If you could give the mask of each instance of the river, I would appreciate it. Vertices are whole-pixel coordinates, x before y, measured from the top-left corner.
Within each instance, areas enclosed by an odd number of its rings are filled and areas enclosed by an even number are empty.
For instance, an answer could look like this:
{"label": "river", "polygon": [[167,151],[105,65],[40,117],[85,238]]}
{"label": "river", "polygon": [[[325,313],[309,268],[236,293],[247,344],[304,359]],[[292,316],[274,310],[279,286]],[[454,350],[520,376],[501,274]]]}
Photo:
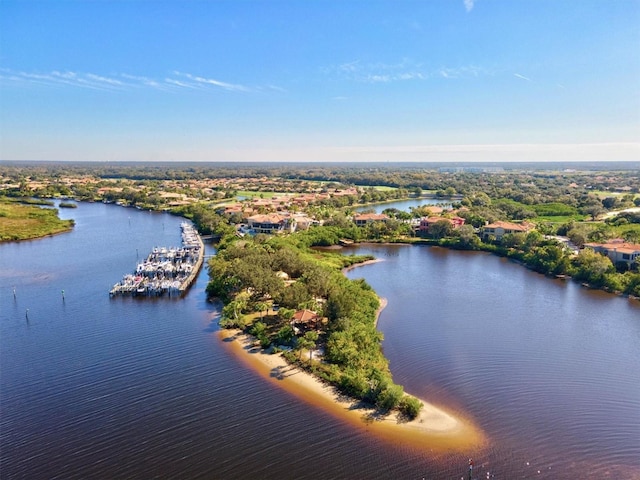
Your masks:
{"label": "river", "polygon": [[498,257],[421,247],[359,247],[360,252],[371,252],[386,261],[352,270],[349,277],[365,277],[389,303],[379,321],[395,380],[412,393],[463,413],[483,427],[490,441],[487,447],[477,451],[447,454],[418,451],[407,445],[394,445],[346,424],[311,404],[305,403],[251,371],[222,344],[216,335],[219,306],[205,302],[206,270],[183,298],[109,298],[108,289],[155,246],[179,245],[181,218],[106,205],[81,203],[77,209],[60,209],[61,217],[77,220],[73,232],[28,242],[0,244],[0,477],[5,478],[51,479],[118,478],[353,478],[454,479],[466,477],[467,456],[475,457],[477,478],[493,475],[497,478],[640,478],[640,388],[636,377],[640,363],[640,306],[628,300],[548,279]]}

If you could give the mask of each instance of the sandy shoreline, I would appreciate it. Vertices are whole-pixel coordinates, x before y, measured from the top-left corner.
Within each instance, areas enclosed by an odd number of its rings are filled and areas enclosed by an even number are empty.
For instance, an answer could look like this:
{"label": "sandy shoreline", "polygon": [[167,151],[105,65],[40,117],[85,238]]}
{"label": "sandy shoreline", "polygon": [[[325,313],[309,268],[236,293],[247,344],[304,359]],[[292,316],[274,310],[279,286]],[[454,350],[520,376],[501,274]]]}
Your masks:
{"label": "sandy shoreline", "polygon": [[382,418],[376,417],[373,410],[364,408],[352,399],[339,395],[334,388],[323,383],[313,376],[287,363],[281,355],[265,353],[256,343],[254,338],[238,330],[222,330],[218,333],[224,345],[249,367],[260,375],[306,402],[319,407],[346,422],[371,432],[377,436],[398,444],[435,451],[452,450],[463,450],[479,446],[485,442],[483,434],[472,423],[423,400],[424,406],[418,418],[411,422],[401,422],[395,413]]}
{"label": "sandy shoreline", "polygon": [[362,266],[373,264],[384,261],[383,259],[375,258],[376,259],[367,260],[363,262],[357,263],[344,268],[342,270],[343,273]]}
{"label": "sandy shoreline", "polygon": [[[312,375],[290,364],[279,354],[265,353],[260,347],[255,338],[238,330],[222,330],[218,334],[224,345],[228,348],[242,361],[260,375],[304,401],[320,408],[347,422],[395,444],[431,451],[457,450],[462,451],[481,446],[487,441],[481,430],[470,421],[443,408],[420,399],[424,405],[418,417],[410,422],[402,421],[395,412],[384,417],[377,416],[375,410],[363,406],[357,401],[338,393],[335,388],[324,383]],[[365,265],[384,261],[380,259],[374,259],[344,268],[343,272]],[[380,305],[376,313],[376,326],[381,312],[387,305],[387,299],[379,297]]]}

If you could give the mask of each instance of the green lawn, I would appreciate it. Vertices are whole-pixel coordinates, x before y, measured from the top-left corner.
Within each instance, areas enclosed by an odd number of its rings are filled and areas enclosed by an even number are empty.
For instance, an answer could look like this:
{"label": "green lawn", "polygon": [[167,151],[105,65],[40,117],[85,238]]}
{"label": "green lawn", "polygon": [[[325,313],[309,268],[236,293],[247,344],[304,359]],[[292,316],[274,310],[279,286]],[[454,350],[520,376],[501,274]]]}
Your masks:
{"label": "green lawn", "polygon": [[624,237],[626,233],[627,234],[633,232],[640,236],[640,224],[625,224],[627,225],[611,226],[610,228],[615,231],[616,235],[620,237]]}
{"label": "green lawn", "polygon": [[531,219],[532,222],[537,223],[556,223],[560,224],[565,223],[572,221],[581,222],[589,218],[589,216],[585,215],[581,215],[577,215],[561,216],[538,216]]}
{"label": "green lawn", "polygon": [[57,210],[41,208],[36,206],[30,206],[22,205],[0,201],[0,242],[5,241],[16,241],[37,238],[70,230],[73,226],[73,220],[63,220],[59,219]]}
{"label": "green lawn", "polygon": [[250,197],[259,198],[271,198],[275,196],[281,196],[286,194],[279,192],[272,192],[252,191],[238,191],[236,195],[241,197],[252,198]]}

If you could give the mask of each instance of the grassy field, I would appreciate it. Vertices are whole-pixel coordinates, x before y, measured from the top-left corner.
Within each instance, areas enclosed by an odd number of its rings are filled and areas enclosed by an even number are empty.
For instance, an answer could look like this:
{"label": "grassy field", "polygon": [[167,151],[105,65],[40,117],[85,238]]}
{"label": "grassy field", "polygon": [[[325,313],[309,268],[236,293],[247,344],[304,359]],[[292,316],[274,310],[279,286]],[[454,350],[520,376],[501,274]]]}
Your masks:
{"label": "grassy field", "polygon": [[262,198],[266,199],[271,198],[275,196],[281,196],[286,194],[279,192],[271,192],[251,191],[238,191],[236,195],[240,197],[251,198]]}
{"label": "grassy field", "polygon": [[586,215],[578,215],[562,216],[538,216],[531,219],[530,221],[536,223],[556,223],[561,224],[571,222],[569,221],[582,222],[590,217]]}
{"label": "grassy field", "polygon": [[35,206],[30,206],[22,205],[0,201],[0,242],[9,241],[16,241],[37,238],[70,230],[73,226],[73,220],[59,220],[57,210],[53,209],[46,209]]}
{"label": "grassy field", "polygon": [[628,224],[626,225],[612,226],[611,228],[613,229],[618,237],[623,237],[627,234],[634,233],[640,237],[640,224]]}

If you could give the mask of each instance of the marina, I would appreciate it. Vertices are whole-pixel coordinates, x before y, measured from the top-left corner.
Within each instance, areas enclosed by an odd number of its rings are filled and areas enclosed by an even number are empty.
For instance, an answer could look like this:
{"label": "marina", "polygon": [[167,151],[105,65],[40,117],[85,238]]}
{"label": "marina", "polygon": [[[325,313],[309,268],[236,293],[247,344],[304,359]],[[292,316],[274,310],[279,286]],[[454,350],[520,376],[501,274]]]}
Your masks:
{"label": "marina", "polygon": [[182,247],[154,247],[152,251],[143,262],[138,263],[134,273],[125,275],[121,281],[113,286],[109,293],[111,297],[121,295],[144,296],[181,295],[186,291],[195,279],[203,263],[204,257],[204,246],[201,238],[195,228],[190,223],[185,222],[181,224],[182,235]]}

